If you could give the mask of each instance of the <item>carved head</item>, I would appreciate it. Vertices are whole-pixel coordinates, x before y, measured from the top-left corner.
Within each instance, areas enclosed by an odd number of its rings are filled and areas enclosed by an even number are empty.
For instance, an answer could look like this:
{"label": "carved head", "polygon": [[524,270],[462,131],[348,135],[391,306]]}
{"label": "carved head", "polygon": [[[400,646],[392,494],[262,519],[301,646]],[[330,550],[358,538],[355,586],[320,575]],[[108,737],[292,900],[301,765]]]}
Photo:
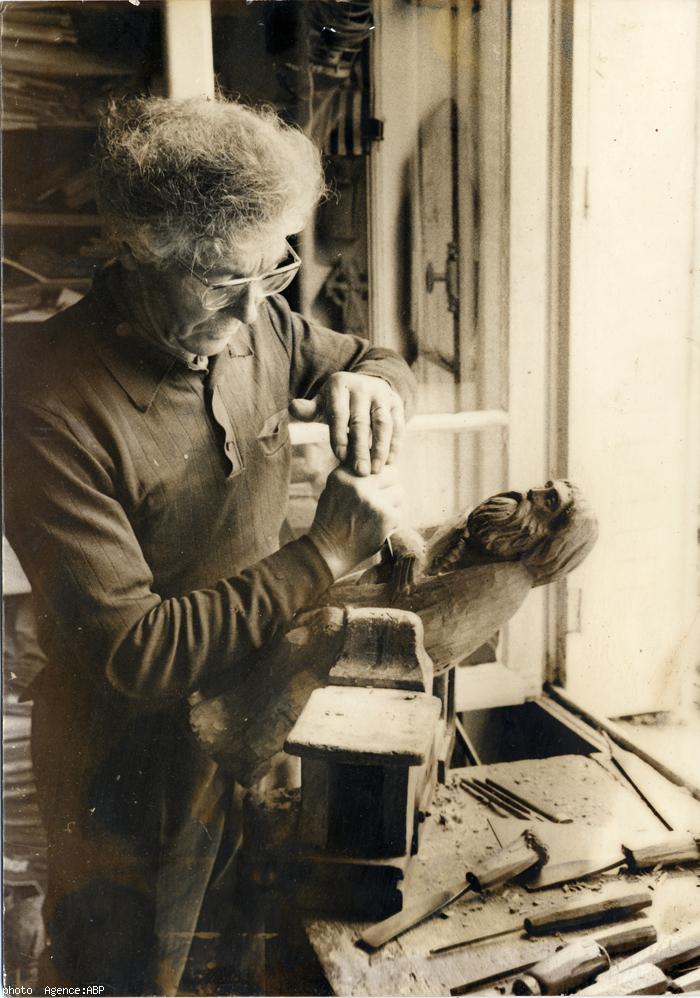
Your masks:
{"label": "carved head", "polygon": [[598,534],[597,521],[588,508],[578,488],[566,480],[556,480],[524,493],[514,491],[497,494],[476,507],[469,516],[467,523],[470,541],[498,560],[522,560],[533,577],[534,585],[542,585],[568,573],[584,559],[594,544]]}

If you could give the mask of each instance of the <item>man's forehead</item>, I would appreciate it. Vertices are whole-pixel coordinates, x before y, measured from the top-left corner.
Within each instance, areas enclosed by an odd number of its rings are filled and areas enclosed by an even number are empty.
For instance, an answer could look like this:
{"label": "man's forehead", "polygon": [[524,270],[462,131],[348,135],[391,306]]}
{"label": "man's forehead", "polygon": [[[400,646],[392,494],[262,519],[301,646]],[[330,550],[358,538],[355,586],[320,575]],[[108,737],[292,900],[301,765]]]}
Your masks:
{"label": "man's forehead", "polygon": [[213,280],[219,276],[224,279],[234,277],[243,277],[252,276],[274,267],[289,254],[285,236],[274,236],[261,238],[222,256],[207,271],[208,280]]}

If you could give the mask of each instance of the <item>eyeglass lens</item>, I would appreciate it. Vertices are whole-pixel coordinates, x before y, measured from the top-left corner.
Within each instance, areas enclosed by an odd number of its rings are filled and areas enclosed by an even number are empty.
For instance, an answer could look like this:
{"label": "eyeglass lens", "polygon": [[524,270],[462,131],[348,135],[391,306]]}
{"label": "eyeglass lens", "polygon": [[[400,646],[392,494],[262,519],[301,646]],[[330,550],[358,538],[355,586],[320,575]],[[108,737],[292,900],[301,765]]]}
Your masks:
{"label": "eyeglass lens", "polygon": [[291,267],[279,272],[274,272],[263,276],[248,283],[233,286],[229,288],[223,287],[214,287],[207,289],[203,297],[203,304],[208,308],[220,308],[239,300],[247,292],[251,283],[255,283],[259,289],[260,294],[264,297],[281,292],[292,282],[296,275],[299,267]]}

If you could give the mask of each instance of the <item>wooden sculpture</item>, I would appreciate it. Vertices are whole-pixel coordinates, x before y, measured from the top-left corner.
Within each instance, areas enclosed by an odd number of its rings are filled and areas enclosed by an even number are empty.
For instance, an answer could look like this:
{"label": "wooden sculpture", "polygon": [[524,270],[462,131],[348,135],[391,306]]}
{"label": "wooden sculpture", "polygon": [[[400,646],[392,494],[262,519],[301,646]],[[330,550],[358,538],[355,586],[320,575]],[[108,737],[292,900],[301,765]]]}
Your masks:
{"label": "wooden sculpture", "polygon": [[[577,566],[592,548],[597,536],[597,524],[577,488],[567,481],[549,481],[544,487],[495,495],[472,510],[453,519],[426,538],[411,530],[394,533],[378,564],[355,581],[338,582],[328,590],[322,607],[298,616],[287,632],[276,636],[236,672],[239,678],[233,688],[210,700],[194,696],[190,722],[201,745],[243,785],[249,786],[262,776],[273,757],[279,750],[313,690],[328,684],[330,671],[343,654],[347,636],[348,612],[355,608],[383,608],[416,614],[422,624],[424,645],[438,675],[477,649],[510,619],[531,588],[557,580]],[[365,662],[358,669],[372,670],[372,662]]]}

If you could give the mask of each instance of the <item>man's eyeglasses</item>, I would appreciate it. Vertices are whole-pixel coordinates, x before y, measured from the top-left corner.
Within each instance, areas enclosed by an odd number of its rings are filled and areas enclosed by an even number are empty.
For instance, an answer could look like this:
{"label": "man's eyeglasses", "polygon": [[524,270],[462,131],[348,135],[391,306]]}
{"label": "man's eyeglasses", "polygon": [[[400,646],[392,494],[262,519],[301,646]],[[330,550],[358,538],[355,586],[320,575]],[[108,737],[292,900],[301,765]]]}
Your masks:
{"label": "man's eyeglasses", "polygon": [[222,283],[212,284],[206,277],[195,272],[191,267],[187,267],[188,272],[206,287],[201,296],[201,305],[208,310],[220,310],[233,304],[243,296],[250,285],[257,284],[263,298],[281,292],[292,282],[301,265],[301,260],[291,245],[287,243],[287,256],[283,262],[273,270],[249,277],[238,278]]}

